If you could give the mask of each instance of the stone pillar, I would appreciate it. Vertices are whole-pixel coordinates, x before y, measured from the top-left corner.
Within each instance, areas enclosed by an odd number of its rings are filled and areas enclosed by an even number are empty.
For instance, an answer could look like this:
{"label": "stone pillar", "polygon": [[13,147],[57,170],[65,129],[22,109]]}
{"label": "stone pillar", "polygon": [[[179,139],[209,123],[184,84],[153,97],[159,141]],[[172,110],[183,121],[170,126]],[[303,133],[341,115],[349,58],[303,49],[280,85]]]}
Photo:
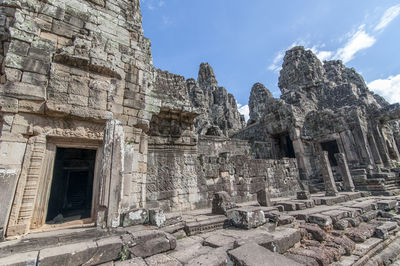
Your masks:
{"label": "stone pillar", "polygon": [[273,206],[272,205],[270,198],[270,194],[269,193],[268,188],[263,188],[257,192],[257,199],[258,203],[262,206],[269,207]]}
{"label": "stone pillar", "polygon": [[367,138],[366,131],[365,127],[364,127],[360,125],[356,125],[353,131],[355,142],[359,151],[360,161],[361,164],[368,165],[373,165],[375,164],[370,148]]}
{"label": "stone pillar", "polygon": [[125,145],[124,140],[124,133],[123,128],[120,122],[115,120],[107,121],[104,137],[104,144],[101,176],[100,205],[100,212],[98,215],[102,220],[97,221],[108,227],[118,227],[120,224],[120,217],[122,212],[121,207],[123,193],[120,192],[123,191],[122,185],[124,184],[123,176],[124,170],[124,149]]}
{"label": "stone pillar", "polygon": [[326,197],[327,196],[337,196],[338,192],[335,182],[332,172],[331,166],[329,160],[327,151],[322,151],[319,157],[320,159],[320,165],[324,182],[325,186]]}
{"label": "stone pillar", "polygon": [[370,145],[373,156],[376,164],[380,164],[379,165],[383,163],[382,159],[379,153],[379,149],[378,148],[374,137],[373,134],[368,134],[368,141]]}
{"label": "stone pillar", "polygon": [[355,192],[355,187],[353,181],[347,162],[345,155],[346,154],[340,153],[334,154],[338,164],[340,173],[342,177],[344,188],[345,191]]}
{"label": "stone pillar", "polygon": [[390,159],[383,135],[378,125],[377,125],[373,127],[375,138],[375,139],[377,146],[379,152],[383,163],[386,167],[389,167],[390,165]]}
{"label": "stone pillar", "polygon": [[309,189],[308,185],[310,176],[311,176],[311,166],[309,158],[306,156],[305,151],[304,144],[300,137],[301,136],[300,129],[296,128],[291,132],[290,136],[292,139],[293,146],[298,167],[299,171],[300,178],[299,179],[299,184],[302,191],[306,194],[308,193]]}

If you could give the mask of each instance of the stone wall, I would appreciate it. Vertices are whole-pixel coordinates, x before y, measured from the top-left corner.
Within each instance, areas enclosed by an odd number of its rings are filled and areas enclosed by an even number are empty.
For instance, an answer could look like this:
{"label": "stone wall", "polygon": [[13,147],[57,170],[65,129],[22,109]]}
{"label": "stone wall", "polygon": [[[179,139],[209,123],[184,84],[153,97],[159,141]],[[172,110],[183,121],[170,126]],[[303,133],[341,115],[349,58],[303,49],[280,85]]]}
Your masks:
{"label": "stone wall", "polygon": [[268,187],[273,197],[293,195],[299,190],[297,163],[295,159],[273,160],[255,159],[248,154],[251,148],[247,141],[217,137],[200,136],[198,146],[187,147],[171,145],[166,149],[161,149],[155,145],[149,145],[148,174],[148,206],[161,208],[175,211],[200,208],[210,206],[214,192],[227,191],[236,202],[255,200],[257,191],[262,187]]}
{"label": "stone wall", "polygon": [[152,94],[156,74],[152,62],[149,40],[143,36],[142,23],[139,0],[130,1],[80,0],[41,1],[14,0],[0,2],[1,32],[1,47],[0,110],[0,170],[14,175],[0,176],[1,184],[0,193],[4,199],[0,213],[0,227],[8,227],[8,235],[20,234],[42,225],[45,211],[48,180],[51,180],[51,165],[47,166],[54,156],[56,147],[61,146],[96,149],[98,154],[95,190],[99,193],[96,198],[95,207],[98,226],[119,226],[119,215],[129,208],[143,206],[145,201],[145,189],[147,166],[147,134],[153,114],[160,111],[161,101]]}

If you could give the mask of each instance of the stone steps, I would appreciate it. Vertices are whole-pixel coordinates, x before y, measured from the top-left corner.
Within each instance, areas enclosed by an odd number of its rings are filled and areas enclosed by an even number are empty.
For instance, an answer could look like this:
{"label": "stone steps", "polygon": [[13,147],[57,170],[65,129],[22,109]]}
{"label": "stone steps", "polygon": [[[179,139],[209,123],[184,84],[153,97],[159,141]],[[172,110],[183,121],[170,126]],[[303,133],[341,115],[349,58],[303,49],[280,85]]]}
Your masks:
{"label": "stone steps", "polygon": [[17,244],[15,251],[6,256],[3,250],[3,256],[0,260],[0,265],[71,265],[95,265],[127,258],[131,256],[145,258],[176,248],[176,238],[171,235],[161,231],[135,227],[137,228],[127,228],[121,235],[117,234],[113,236],[81,240],[75,243],[65,243],[59,242],[58,245],[48,247],[44,246],[36,246],[36,249],[29,252],[19,250]]}

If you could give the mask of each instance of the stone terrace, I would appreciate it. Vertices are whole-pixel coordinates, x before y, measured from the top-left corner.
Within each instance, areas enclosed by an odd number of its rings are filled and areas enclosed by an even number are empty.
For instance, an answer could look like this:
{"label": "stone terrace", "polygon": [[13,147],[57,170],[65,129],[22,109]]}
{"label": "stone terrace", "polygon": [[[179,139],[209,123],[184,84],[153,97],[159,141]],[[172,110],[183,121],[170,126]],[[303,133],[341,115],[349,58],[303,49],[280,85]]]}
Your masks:
{"label": "stone terrace", "polygon": [[[104,230],[93,228],[68,229],[51,232],[33,233],[21,239],[12,240],[0,244],[0,265],[7,265],[133,265],[236,265],[276,265],[284,262],[288,265],[386,265],[396,262],[400,251],[399,227],[400,219],[399,196],[383,197],[372,197],[368,193],[351,192],[338,194],[335,198],[316,194],[309,200],[299,200],[291,198],[281,198],[273,199],[273,207],[261,207],[255,202],[243,204],[224,215],[212,215],[210,208],[183,213],[171,213],[167,215],[164,225],[158,228],[150,225],[141,225],[112,230]],[[255,228],[248,230],[236,228],[232,213],[239,210],[249,213],[263,213],[263,221]],[[243,222],[252,223],[251,219]]]}

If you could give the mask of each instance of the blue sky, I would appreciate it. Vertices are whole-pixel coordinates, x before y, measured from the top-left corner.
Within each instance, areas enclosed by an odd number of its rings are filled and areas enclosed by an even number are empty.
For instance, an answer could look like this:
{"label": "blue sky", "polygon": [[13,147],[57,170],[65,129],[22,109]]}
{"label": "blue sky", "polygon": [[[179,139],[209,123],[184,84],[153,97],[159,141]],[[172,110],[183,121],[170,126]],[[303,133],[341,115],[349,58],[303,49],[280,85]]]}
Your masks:
{"label": "blue sky", "polygon": [[243,106],[247,104],[252,85],[256,82],[261,82],[278,98],[281,92],[277,85],[282,59],[285,51],[295,45],[302,45],[314,51],[320,59],[342,59],[348,67],[353,67],[364,76],[371,89],[379,93],[392,103],[400,101],[400,2],[389,0],[283,0],[279,1],[253,0],[242,1],[236,0],[141,0],[145,36],[151,39],[154,65],[158,68],[190,78],[196,78],[200,62],[209,62],[214,69],[220,86],[224,87],[235,96],[237,102]]}

